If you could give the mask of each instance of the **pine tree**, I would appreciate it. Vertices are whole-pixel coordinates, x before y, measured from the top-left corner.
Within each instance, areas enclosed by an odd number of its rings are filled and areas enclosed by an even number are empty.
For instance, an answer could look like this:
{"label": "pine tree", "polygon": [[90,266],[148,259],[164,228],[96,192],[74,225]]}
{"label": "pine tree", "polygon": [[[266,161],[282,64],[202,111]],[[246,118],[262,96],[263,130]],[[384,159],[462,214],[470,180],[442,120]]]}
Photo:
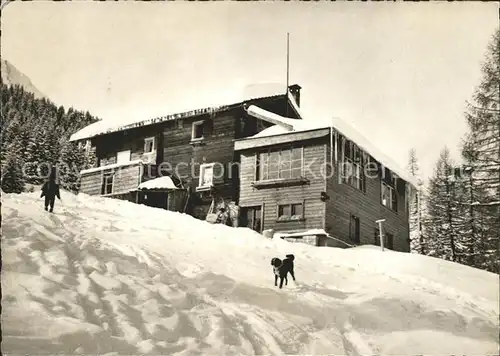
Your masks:
{"label": "pine tree", "polygon": [[464,248],[461,237],[461,230],[462,224],[460,216],[460,204],[459,202],[462,198],[462,189],[461,184],[457,184],[454,174],[454,163],[451,158],[448,148],[445,147],[441,153],[435,169],[434,175],[429,182],[427,215],[425,221],[426,230],[429,237],[427,246],[429,255],[457,262],[461,262]]}
{"label": "pine tree", "polygon": [[462,156],[464,164],[458,177],[463,187],[463,201],[460,202],[462,206],[461,213],[463,220],[463,238],[467,249],[465,253],[467,257],[465,263],[474,267],[478,267],[477,259],[480,255],[481,247],[481,242],[484,237],[484,230],[481,224],[482,219],[481,212],[475,207],[475,200],[483,198],[485,193],[481,186],[476,184],[473,169],[474,163],[477,158],[476,151],[471,145],[470,138],[462,143]]}
{"label": "pine tree", "polygon": [[49,145],[47,133],[47,129],[43,126],[37,126],[34,130],[30,138],[28,149],[29,164],[27,164],[27,170],[28,180],[30,183],[39,184],[43,181],[43,177],[47,176],[48,172],[48,168],[51,163],[51,158],[49,152]]}
{"label": "pine tree", "polygon": [[87,147],[85,151],[85,163],[82,169],[87,169],[92,168],[97,166],[97,159],[95,147]]}
{"label": "pine tree", "polygon": [[470,179],[471,191],[476,193],[472,199],[468,202],[471,213],[475,218],[474,222],[481,228],[480,234],[474,238],[481,240],[476,241],[477,248],[476,255],[478,267],[494,271],[498,271],[497,261],[500,257],[498,253],[500,237],[500,28],[494,35],[487,52],[485,61],[482,67],[482,79],[475,91],[472,102],[468,104],[466,117],[470,132],[467,136],[462,149],[462,154],[465,158],[468,170],[471,175]]}
{"label": "pine tree", "polygon": [[409,217],[410,229],[410,245],[411,251],[422,254],[426,254],[426,249],[425,236],[423,230],[423,213],[422,215],[423,207],[423,184],[420,178],[418,161],[415,148],[409,151],[409,160],[407,168],[408,172],[418,181],[419,185],[410,202],[409,212],[410,218]]}
{"label": "pine tree", "polygon": [[63,135],[63,133],[58,130],[54,125],[49,125],[46,135],[47,135],[46,140],[48,148],[47,151],[48,159],[51,164],[56,164],[59,160],[60,155],[62,146],[67,140]]}
{"label": "pine tree", "polygon": [[461,167],[455,167],[450,176],[453,181],[455,204],[456,202],[455,219],[455,228],[458,233],[459,240],[457,240],[461,248],[459,252],[459,261],[464,264],[475,267],[477,254],[477,244],[480,238],[482,231],[480,223],[480,219],[471,203],[475,199],[481,196],[481,191],[475,188],[472,182],[472,176],[469,167],[466,165]]}
{"label": "pine tree", "polygon": [[[48,99],[36,99],[32,93],[27,92],[21,87],[17,85],[6,85],[2,82],[1,89],[1,108],[0,157],[2,161],[2,168],[6,167],[9,162],[10,171],[18,172],[11,167],[22,165],[22,169],[26,174],[23,178],[26,183],[40,184],[48,172],[48,167],[64,160],[79,161],[85,161],[89,159],[83,150],[74,151],[75,155],[81,154],[80,158],[75,157],[71,158],[61,157],[62,151],[72,133],[98,120],[87,112],[78,111],[71,108],[66,113],[63,107],[57,107]],[[21,162],[15,164],[11,162]]]}
{"label": "pine tree", "polygon": [[5,155],[5,161],[2,162],[1,187],[4,193],[20,193],[24,191],[25,181],[23,173],[23,162],[19,154],[19,150],[14,146],[10,146],[7,151]]}
{"label": "pine tree", "polygon": [[2,148],[5,148],[18,137],[23,129],[22,124],[22,119],[20,113],[15,111],[11,111],[6,114],[6,118],[7,118],[6,122],[2,126]]}
{"label": "pine tree", "polygon": [[[0,156],[2,163],[6,158],[6,153],[8,152],[8,148],[12,146],[15,140],[16,141],[16,145],[20,145],[20,142],[16,140],[20,133],[22,129],[19,116],[13,112],[9,112],[6,116],[7,119],[2,124],[1,138],[0,145]],[[19,149],[22,147],[18,147]]]}
{"label": "pine tree", "polygon": [[62,148],[60,161],[58,162],[61,186],[65,189],[77,193],[80,186],[80,177],[79,172],[85,168],[87,157],[84,149],[80,147],[74,142],[66,142]]}

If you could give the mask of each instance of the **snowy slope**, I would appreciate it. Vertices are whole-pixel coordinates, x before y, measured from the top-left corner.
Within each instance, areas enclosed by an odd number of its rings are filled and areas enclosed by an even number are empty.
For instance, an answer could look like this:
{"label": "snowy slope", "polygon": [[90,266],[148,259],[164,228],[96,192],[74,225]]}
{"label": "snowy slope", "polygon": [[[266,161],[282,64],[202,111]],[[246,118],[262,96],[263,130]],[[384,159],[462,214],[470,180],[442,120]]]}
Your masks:
{"label": "snowy slope", "polygon": [[[269,240],[244,228],[237,229],[209,224],[184,215],[109,199],[62,193],[62,202],[56,201],[56,214],[44,212],[38,193],[2,196],[2,329],[4,354],[161,354],[165,355],[318,354],[354,355],[382,354],[405,355],[426,354],[440,355],[459,354],[476,355],[497,354],[498,345],[498,275],[431,258],[380,250],[369,246],[352,249],[319,248],[277,240]],[[282,291],[274,287],[270,258],[295,253],[297,285],[291,282]]]}

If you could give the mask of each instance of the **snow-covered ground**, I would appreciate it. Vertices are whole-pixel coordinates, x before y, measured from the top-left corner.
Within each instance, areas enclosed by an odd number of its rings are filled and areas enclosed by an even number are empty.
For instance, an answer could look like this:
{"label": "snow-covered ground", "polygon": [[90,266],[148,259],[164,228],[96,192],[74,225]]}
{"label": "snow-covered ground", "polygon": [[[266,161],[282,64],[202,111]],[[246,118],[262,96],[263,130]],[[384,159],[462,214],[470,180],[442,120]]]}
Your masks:
{"label": "snow-covered ground", "polygon": [[[498,275],[433,258],[380,250],[372,246],[349,249],[320,248],[268,239],[245,228],[232,228],[208,224],[185,215],[109,199],[62,193],[62,201],[56,201],[55,214],[45,213],[37,192],[18,195],[2,195],[2,350],[4,354],[128,354],[201,355],[282,354],[389,355],[478,355],[497,354],[499,347],[499,284]],[[291,282],[281,290],[275,288],[270,258],[295,253],[297,285]]]}

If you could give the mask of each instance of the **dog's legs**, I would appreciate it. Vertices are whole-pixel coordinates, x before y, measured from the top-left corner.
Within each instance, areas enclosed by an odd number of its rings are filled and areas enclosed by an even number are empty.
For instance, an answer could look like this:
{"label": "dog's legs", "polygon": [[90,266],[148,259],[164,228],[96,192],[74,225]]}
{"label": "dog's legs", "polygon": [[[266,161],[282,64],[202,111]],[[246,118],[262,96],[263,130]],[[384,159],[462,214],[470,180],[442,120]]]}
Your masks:
{"label": "dog's legs", "polygon": [[285,285],[287,285],[288,281],[286,274],[284,278],[285,280]]}
{"label": "dog's legs", "polygon": [[277,286],[278,277],[275,273],[274,278],[275,276],[275,286]]}
{"label": "dog's legs", "polygon": [[280,277],[280,283],[279,288],[282,289],[283,283],[285,278],[284,277]]}
{"label": "dog's legs", "polygon": [[291,272],[290,273],[294,281],[297,280],[295,278],[293,269],[289,271]]}

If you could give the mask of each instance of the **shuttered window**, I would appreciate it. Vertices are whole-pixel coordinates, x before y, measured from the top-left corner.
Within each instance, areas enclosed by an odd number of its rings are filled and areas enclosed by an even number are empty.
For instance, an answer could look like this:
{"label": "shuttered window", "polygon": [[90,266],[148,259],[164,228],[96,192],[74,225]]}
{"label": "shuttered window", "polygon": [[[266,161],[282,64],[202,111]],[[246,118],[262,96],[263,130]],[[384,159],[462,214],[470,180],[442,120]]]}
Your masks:
{"label": "shuttered window", "polygon": [[341,171],[342,182],[350,185],[364,192],[366,191],[366,180],[365,176],[364,169],[367,159],[366,154],[361,150],[351,141],[343,139],[342,142],[344,155],[343,156]]}

